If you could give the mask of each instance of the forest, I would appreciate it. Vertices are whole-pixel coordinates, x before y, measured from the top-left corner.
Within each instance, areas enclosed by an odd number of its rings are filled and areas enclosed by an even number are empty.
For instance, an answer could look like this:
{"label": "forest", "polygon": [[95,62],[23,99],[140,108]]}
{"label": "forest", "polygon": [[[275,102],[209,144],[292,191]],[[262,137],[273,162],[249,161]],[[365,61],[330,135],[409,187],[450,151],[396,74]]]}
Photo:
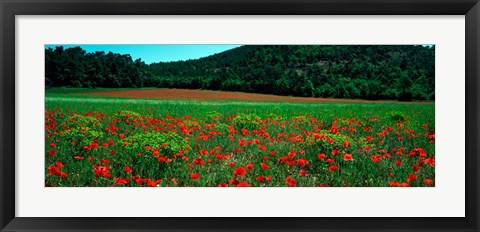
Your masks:
{"label": "forest", "polygon": [[192,60],[146,64],[140,59],[133,60],[131,55],[100,52],[88,53],[79,46],[65,49],[61,46],[45,49],[45,75],[46,87],[102,88],[138,88],[145,87],[199,89],[234,91],[292,96],[334,98],[368,99],[373,100],[430,101],[435,100],[435,46],[409,45],[246,45],[203,58]]}

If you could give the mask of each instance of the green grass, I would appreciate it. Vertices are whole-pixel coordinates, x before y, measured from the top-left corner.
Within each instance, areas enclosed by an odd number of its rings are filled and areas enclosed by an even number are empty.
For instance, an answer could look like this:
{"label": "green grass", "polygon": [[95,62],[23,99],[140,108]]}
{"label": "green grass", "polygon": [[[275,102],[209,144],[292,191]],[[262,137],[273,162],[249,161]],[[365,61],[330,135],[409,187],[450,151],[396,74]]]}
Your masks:
{"label": "green grass", "polygon": [[[132,175],[144,180],[162,180],[159,186],[215,186],[235,180],[262,187],[289,186],[284,179],[292,177],[298,186],[318,186],[322,185],[352,187],[389,186],[391,182],[408,183],[412,186],[425,186],[424,179],[434,180],[434,167],[424,164],[416,174],[417,180],[407,182],[408,175],[414,174],[412,168],[426,158],[405,155],[417,148],[425,150],[428,158],[435,158],[434,139],[426,137],[435,131],[434,105],[384,104],[311,104],[244,102],[203,102],[164,100],[75,97],[69,95],[72,91],[48,91],[45,103],[47,118],[46,125],[55,124],[55,129],[46,129],[45,180],[47,185],[60,186],[140,186],[132,180]],[[101,160],[108,160],[110,178],[96,177],[92,165],[100,165]],[[57,161],[65,165],[61,171],[69,175],[65,178],[49,175],[48,168],[54,166]],[[161,162],[149,151],[145,150],[146,144],[159,149],[160,156],[165,156],[170,162]],[[251,163],[255,169],[246,171],[245,177],[234,177],[234,169],[244,167]],[[336,140],[332,145],[323,140],[311,143],[314,132]],[[349,147],[337,146],[340,154],[332,156],[335,144],[341,144],[348,139],[352,143]],[[384,158],[378,163],[373,162],[371,156],[384,155],[383,150],[390,154],[390,158]],[[151,141],[156,138],[168,144],[168,148],[160,148]],[[286,157],[294,150],[297,156],[283,164],[280,158]],[[114,182],[113,178],[130,179],[129,183],[120,185]],[[317,159],[320,153],[333,160],[332,164]],[[96,150],[84,150],[82,146],[89,146],[93,143],[100,144]],[[129,149],[130,137],[134,137],[139,146]],[[255,179],[260,176],[273,178],[268,182],[260,182]],[[339,135],[329,131],[336,121]],[[353,161],[343,161],[344,154],[352,154]],[[182,139],[168,139],[167,133],[173,133]],[[252,145],[239,146],[239,140],[250,141]],[[296,165],[299,159],[309,161],[305,166]],[[386,131],[388,127],[393,129],[386,135],[380,138],[379,133]],[[253,141],[257,141],[267,149],[263,152]],[[194,159],[203,159],[203,166],[194,163]],[[195,181],[190,177],[197,172],[201,177]],[[260,168],[262,162],[270,167],[267,171]],[[102,144],[110,142],[115,144],[103,149]],[[333,172],[328,171],[330,166],[340,166]],[[231,158],[217,160],[216,154]],[[131,174],[124,171],[126,165],[132,169]],[[399,155],[392,151],[402,149],[406,150]],[[399,168],[394,164],[397,160],[403,161]],[[306,176],[300,176],[300,170],[306,170]],[[288,140],[299,135],[300,141]],[[201,150],[209,151],[209,155],[202,155]],[[56,156],[49,156],[52,149],[56,152]],[[76,160],[74,156],[82,156],[84,160]],[[137,136],[150,133],[153,137]],[[364,141],[369,136],[374,139],[369,142]],[[238,131],[229,136],[231,129]],[[249,132],[242,135],[242,129]],[[55,144],[56,148],[52,148],[49,144]],[[274,157],[269,152],[276,152]],[[110,133],[115,128],[115,134]],[[399,142],[398,137],[404,138]]]}

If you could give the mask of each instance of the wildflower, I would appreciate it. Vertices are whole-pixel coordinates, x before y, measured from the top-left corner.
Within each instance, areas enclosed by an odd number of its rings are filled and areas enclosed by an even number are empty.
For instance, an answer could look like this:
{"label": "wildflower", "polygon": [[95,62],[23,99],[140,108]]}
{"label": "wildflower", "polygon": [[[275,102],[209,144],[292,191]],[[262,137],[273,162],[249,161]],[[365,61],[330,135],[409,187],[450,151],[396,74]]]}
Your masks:
{"label": "wildflower", "polygon": [[433,180],[429,179],[425,179],[424,182],[425,185],[432,185],[433,184]]}
{"label": "wildflower", "polygon": [[236,187],[250,187],[248,183],[244,182],[241,182],[237,184]]}
{"label": "wildflower", "polygon": [[244,177],[245,173],[246,173],[246,169],[241,167],[239,168],[237,168],[234,172],[234,176],[239,176]]}
{"label": "wildflower", "polygon": [[339,167],[337,166],[330,166],[329,168],[329,172],[333,172],[337,170]]}
{"label": "wildflower", "polygon": [[415,175],[411,174],[410,174],[407,179],[408,182],[411,182],[417,179],[417,177]]}
{"label": "wildflower", "polygon": [[381,156],[371,156],[371,160],[375,163],[379,163],[381,160]]}
{"label": "wildflower", "polygon": [[297,186],[296,181],[290,177],[288,177],[287,176],[286,181],[289,186],[289,187],[293,187]]}
{"label": "wildflower", "polygon": [[300,170],[299,173],[300,176],[305,176],[306,174],[306,170]]}
{"label": "wildflower", "polygon": [[325,158],[325,154],[319,154],[317,155],[319,160],[324,160]]}
{"label": "wildflower", "polygon": [[263,163],[261,163],[261,169],[264,170],[268,170],[269,168],[269,166]]}
{"label": "wildflower", "polygon": [[195,173],[193,174],[191,174],[191,178],[194,180],[200,179],[199,178],[199,174]]}
{"label": "wildflower", "polygon": [[346,161],[352,161],[353,159],[352,154],[345,154],[343,158],[345,162]]}

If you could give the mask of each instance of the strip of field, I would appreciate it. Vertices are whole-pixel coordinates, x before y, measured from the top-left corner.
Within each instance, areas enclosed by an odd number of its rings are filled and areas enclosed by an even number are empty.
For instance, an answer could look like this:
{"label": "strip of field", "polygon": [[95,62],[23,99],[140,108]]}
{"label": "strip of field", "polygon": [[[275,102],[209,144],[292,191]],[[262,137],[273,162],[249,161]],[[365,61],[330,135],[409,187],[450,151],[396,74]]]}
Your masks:
{"label": "strip of field", "polygon": [[122,98],[145,99],[183,100],[198,101],[242,101],[265,102],[280,102],[303,103],[361,103],[392,104],[432,104],[435,102],[407,102],[385,101],[358,100],[350,99],[313,98],[303,97],[299,97],[281,96],[265,94],[246,93],[236,92],[229,92],[205,90],[170,89],[146,89],[134,90],[127,89],[123,90],[99,90],[77,91],[67,94],[73,96],[107,97]]}

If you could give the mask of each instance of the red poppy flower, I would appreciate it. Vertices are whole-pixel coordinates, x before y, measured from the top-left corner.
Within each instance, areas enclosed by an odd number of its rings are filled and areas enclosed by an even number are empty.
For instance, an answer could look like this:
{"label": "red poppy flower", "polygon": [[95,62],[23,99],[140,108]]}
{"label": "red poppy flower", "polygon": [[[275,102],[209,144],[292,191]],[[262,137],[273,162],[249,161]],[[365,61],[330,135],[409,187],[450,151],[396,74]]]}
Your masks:
{"label": "red poppy flower", "polygon": [[61,169],[65,168],[64,167],[64,165],[60,162],[56,162],[56,166]]}
{"label": "red poppy flower", "polygon": [[415,175],[411,174],[410,174],[407,179],[408,182],[411,182],[417,179],[417,177]]}
{"label": "red poppy flower", "polygon": [[433,180],[429,179],[425,179],[424,182],[425,185],[432,185],[433,184]]}
{"label": "red poppy flower", "polygon": [[90,144],[90,149],[94,150],[98,150],[97,149],[99,145],[95,143],[91,143],[93,144]]}
{"label": "red poppy flower", "polygon": [[334,163],[334,160],[332,159],[327,159],[326,162],[330,164]]}
{"label": "red poppy flower", "polygon": [[337,166],[330,166],[329,168],[329,172],[333,172],[337,170],[339,167]]}
{"label": "red poppy flower", "polygon": [[53,150],[52,149],[49,153],[49,156],[52,157],[56,156],[56,152]]}
{"label": "red poppy flower", "polygon": [[296,156],[296,152],[294,151],[292,151],[288,153],[288,156],[292,158]]}
{"label": "red poppy flower", "polygon": [[397,166],[398,167],[402,165],[402,161],[398,160],[395,162],[396,167]]}
{"label": "red poppy flower", "polygon": [[254,169],[253,164],[247,164],[246,167],[248,170],[253,170]]}
{"label": "red poppy flower", "polygon": [[390,187],[396,187],[400,186],[400,183],[396,182],[390,182]]}
{"label": "red poppy flower", "polygon": [[51,166],[47,169],[49,173],[49,176],[60,176],[61,172],[59,168],[56,166]]}
{"label": "red poppy flower", "polygon": [[325,154],[318,154],[318,159],[320,160],[324,160],[325,158]]}
{"label": "red poppy flower", "polygon": [[265,177],[263,176],[259,176],[255,179],[259,182],[264,182],[265,181]]}
{"label": "red poppy flower", "polygon": [[265,180],[268,182],[272,180],[272,177],[271,176],[267,176]]}
{"label": "red poppy flower", "polygon": [[246,169],[241,167],[239,168],[237,168],[234,172],[234,176],[239,176],[244,177],[245,173],[246,173]]}
{"label": "red poppy flower", "polygon": [[418,151],[419,155],[421,158],[425,158],[427,155],[427,153],[421,148],[417,148],[416,150]]}
{"label": "red poppy flower", "polygon": [[334,156],[340,153],[340,151],[339,150],[335,148],[332,152],[332,154],[331,152],[332,156]]}
{"label": "red poppy flower", "polygon": [[152,179],[147,179],[147,186],[150,187],[156,187],[157,186],[156,182],[151,180]]}
{"label": "red poppy flower", "polygon": [[208,155],[209,154],[207,150],[202,149],[200,152],[201,155]]}
{"label": "red poppy flower", "polygon": [[234,179],[233,179],[229,181],[230,184],[234,186],[235,186],[240,182],[238,180]]}
{"label": "red poppy flower", "polygon": [[353,159],[352,154],[345,154],[343,158],[345,162],[346,161],[352,161]]}
{"label": "red poppy flower", "polygon": [[194,160],[194,164],[202,166],[204,165],[204,162],[202,158],[198,158]]}
{"label": "red poppy flower", "polygon": [[371,156],[371,160],[375,163],[379,163],[381,160],[382,159],[381,156]]}
{"label": "red poppy flower", "polygon": [[125,168],[124,166],[124,171],[128,174],[132,172],[132,169],[130,167],[126,166]]}
{"label": "red poppy flower", "polygon": [[287,176],[286,181],[289,186],[289,187],[293,187],[297,186],[296,181],[290,177],[288,177]]}
{"label": "red poppy flower", "polygon": [[228,184],[225,183],[221,183],[217,186],[220,187],[228,187]]}
{"label": "red poppy flower", "polygon": [[417,164],[418,166],[423,167],[425,165],[425,161],[423,160],[419,160]]}
{"label": "red poppy flower", "polygon": [[236,187],[250,187],[248,183],[244,182],[241,182],[237,184]]}
{"label": "red poppy flower", "polygon": [[425,164],[429,164],[430,166],[435,167],[435,159],[433,158],[429,158],[425,159]]}
{"label": "red poppy flower", "polygon": [[74,156],[74,159],[80,161],[78,160],[82,160],[85,158],[81,156]]}
{"label": "red poppy flower", "polygon": [[269,168],[269,166],[263,163],[261,163],[261,169],[264,170],[268,170]]}
{"label": "red poppy flower", "polygon": [[118,184],[119,185],[124,185],[129,183],[129,179],[114,178],[114,180],[113,178],[114,182]]}
{"label": "red poppy flower", "polygon": [[308,161],[306,160],[298,159],[296,164],[298,165],[296,166],[304,166],[308,164]]}
{"label": "red poppy flower", "polygon": [[412,168],[414,173],[417,173],[419,170],[419,166],[413,166],[413,168]]}
{"label": "red poppy flower", "polygon": [[110,178],[111,176],[110,172],[109,174],[110,167],[108,166],[100,166],[94,165],[93,168],[95,172],[95,175],[98,177]]}
{"label": "red poppy flower", "polygon": [[306,174],[306,170],[300,170],[299,173],[300,176],[305,176]]}
{"label": "red poppy flower", "polygon": [[64,172],[61,172],[60,175],[62,179],[64,179],[68,177],[68,174]]}
{"label": "red poppy flower", "polygon": [[228,166],[233,168],[235,165],[234,163],[231,163],[227,164]]}
{"label": "red poppy flower", "polygon": [[193,174],[191,174],[191,178],[194,180],[197,180],[199,178],[199,174],[195,173]]}

